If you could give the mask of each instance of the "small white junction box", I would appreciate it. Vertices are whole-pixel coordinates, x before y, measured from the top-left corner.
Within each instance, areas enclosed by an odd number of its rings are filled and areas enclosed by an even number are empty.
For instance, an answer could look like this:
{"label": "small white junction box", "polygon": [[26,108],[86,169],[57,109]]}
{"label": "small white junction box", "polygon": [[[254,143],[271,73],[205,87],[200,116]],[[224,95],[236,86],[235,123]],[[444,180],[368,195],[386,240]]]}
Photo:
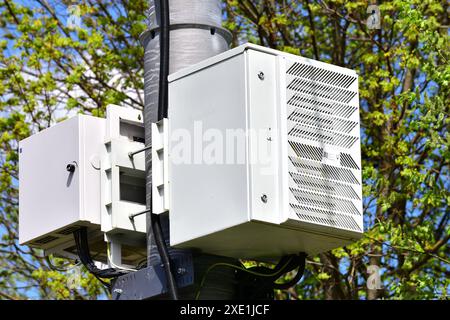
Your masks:
{"label": "small white junction box", "polygon": [[19,236],[21,244],[28,244],[43,248],[54,246],[73,238],[72,232],[81,225],[100,225],[100,153],[103,143],[105,128],[105,119],[82,115],[78,115],[21,141],[19,148]]}
{"label": "small white junction box", "polygon": [[246,44],[169,76],[169,157],[170,237],[171,245],[180,248],[194,248],[209,253],[240,258],[271,260],[286,254],[303,252],[315,254],[348,244],[361,237],[363,229],[358,84],[357,74],[351,70],[254,45]]}
{"label": "small white junction box", "polygon": [[99,261],[107,261],[106,241],[121,249],[120,255],[115,254],[116,261],[133,264],[145,257],[146,222],[144,214],[130,220],[130,215],[140,212],[145,209],[145,169],[144,152],[139,152],[130,158],[129,153],[144,149],[144,133],[142,112],[135,109],[111,105],[107,109],[106,119],[82,115],[66,120],[21,141],[19,145],[19,237],[20,243],[44,249],[46,253],[52,253],[60,256],[73,257],[77,254],[72,232],[83,226],[87,226],[91,254]]}

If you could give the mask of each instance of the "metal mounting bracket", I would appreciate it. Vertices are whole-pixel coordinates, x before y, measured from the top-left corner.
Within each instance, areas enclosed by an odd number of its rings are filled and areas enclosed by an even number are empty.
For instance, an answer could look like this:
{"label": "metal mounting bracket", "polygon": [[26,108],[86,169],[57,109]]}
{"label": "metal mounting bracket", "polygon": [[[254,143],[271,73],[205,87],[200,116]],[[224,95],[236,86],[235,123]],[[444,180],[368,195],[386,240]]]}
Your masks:
{"label": "metal mounting bracket", "polygon": [[[156,264],[117,278],[112,287],[112,300],[142,300],[162,295],[168,292],[167,287],[166,275],[164,268],[161,264]],[[184,254],[174,258],[172,262],[174,266],[177,287],[180,289],[194,284],[194,274],[193,259],[191,254]]]}

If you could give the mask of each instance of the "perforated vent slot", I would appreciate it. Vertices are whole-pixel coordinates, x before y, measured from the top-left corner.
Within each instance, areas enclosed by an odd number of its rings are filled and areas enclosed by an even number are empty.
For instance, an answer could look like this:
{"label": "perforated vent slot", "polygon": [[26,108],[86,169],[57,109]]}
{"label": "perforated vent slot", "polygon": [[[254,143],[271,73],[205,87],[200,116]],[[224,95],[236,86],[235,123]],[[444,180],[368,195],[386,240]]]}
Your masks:
{"label": "perforated vent slot", "polygon": [[343,184],[336,182],[332,182],[296,173],[290,172],[290,175],[299,188],[306,189],[317,192],[321,192],[334,195],[348,198],[353,199],[360,200],[360,198],[351,186]]}
{"label": "perforated vent slot", "polygon": [[34,240],[34,244],[46,244],[58,239],[57,237],[49,235],[50,236],[46,236],[35,241]]}
{"label": "perforated vent slot", "polygon": [[289,142],[289,144],[297,155],[299,157],[310,159],[318,161],[321,161],[323,156],[323,148],[307,145],[292,141],[287,141]]}
{"label": "perforated vent slot", "polygon": [[347,200],[341,199],[327,195],[323,195],[302,190],[291,188],[290,189],[296,200],[300,203],[311,206],[320,207],[328,210],[337,211],[343,212],[356,215],[360,215],[359,211],[354,205],[351,201]]}
{"label": "perforated vent slot", "polygon": [[289,120],[305,124],[316,127],[347,133],[350,133],[357,124],[356,122],[352,121],[344,120],[333,117],[318,114],[306,111],[300,109],[296,109],[290,114],[288,118]]}
{"label": "perforated vent slot", "polygon": [[71,234],[75,231],[79,229],[81,227],[74,225],[76,226],[71,226],[64,229],[56,233],[62,235],[67,235]]}
{"label": "perforated vent slot", "polygon": [[351,155],[345,153],[341,153],[340,156],[340,162],[341,166],[345,166],[346,167],[355,169],[359,170],[360,169],[358,165],[356,163]]}
{"label": "perforated vent slot", "polygon": [[333,212],[310,207],[297,205],[291,203],[290,205],[299,218],[303,220],[309,221],[315,223],[320,223],[337,227],[345,228],[351,230],[362,231],[358,225],[352,217],[350,216]]}
{"label": "perforated vent slot", "polygon": [[330,115],[334,115],[346,118],[350,117],[358,108],[348,105],[338,103],[321,99],[315,96],[310,96],[303,94],[294,94],[288,101],[288,105],[309,110],[326,114]]}
{"label": "perforated vent slot", "polygon": [[317,163],[312,161],[289,157],[292,163],[297,169],[299,171],[326,179],[330,179],[359,185],[360,183],[349,169],[341,168],[329,165],[322,163]]}
{"label": "perforated vent slot", "polygon": [[356,80],[356,77],[339,73],[305,64],[295,63],[288,69],[287,73],[291,75],[298,76],[311,79],[333,85],[342,87],[347,88]]}
{"label": "perforated vent slot", "polygon": [[328,130],[309,127],[299,123],[298,123],[287,133],[295,137],[299,137],[333,145],[346,148],[351,148],[358,139],[358,137],[346,135],[329,131]]}
{"label": "perforated vent slot", "polygon": [[300,78],[296,78],[292,81],[291,81],[287,88],[294,91],[301,92],[328,99],[345,103],[349,103],[356,95],[356,92],[350,91],[336,87],[331,86]]}

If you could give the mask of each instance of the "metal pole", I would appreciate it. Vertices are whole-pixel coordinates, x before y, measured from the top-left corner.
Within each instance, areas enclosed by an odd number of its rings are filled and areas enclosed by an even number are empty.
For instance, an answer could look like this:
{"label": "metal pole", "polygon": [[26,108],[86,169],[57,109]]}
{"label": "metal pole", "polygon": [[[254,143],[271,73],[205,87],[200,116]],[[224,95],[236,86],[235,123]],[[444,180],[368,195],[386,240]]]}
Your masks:
{"label": "metal pole", "polygon": [[[228,33],[221,28],[222,13],[220,0],[169,0],[170,12],[170,55],[169,72],[172,73],[227,50],[229,43]],[[144,119],[146,148],[151,148],[151,124],[159,118],[157,112],[158,100],[159,68],[159,55],[158,14],[155,2],[160,0],[149,0],[148,25],[148,31],[143,35],[142,40],[145,49],[144,62],[144,90],[145,98]],[[201,299],[231,299],[236,298],[236,283],[234,270],[230,268],[216,268],[209,273],[202,286]],[[236,263],[234,259],[198,254],[194,254],[194,260],[195,286],[191,289],[183,292],[181,297],[193,299],[197,294],[201,282],[204,278],[205,273],[212,264],[219,262]],[[147,213],[147,247],[148,265],[153,265],[161,261],[153,238],[150,221],[150,214]],[[151,152],[145,152],[146,169],[147,208],[150,208],[151,172]],[[162,215],[161,222],[165,240],[169,247],[169,225],[168,216]],[[169,248],[169,255],[173,257],[182,255],[188,252]]]}

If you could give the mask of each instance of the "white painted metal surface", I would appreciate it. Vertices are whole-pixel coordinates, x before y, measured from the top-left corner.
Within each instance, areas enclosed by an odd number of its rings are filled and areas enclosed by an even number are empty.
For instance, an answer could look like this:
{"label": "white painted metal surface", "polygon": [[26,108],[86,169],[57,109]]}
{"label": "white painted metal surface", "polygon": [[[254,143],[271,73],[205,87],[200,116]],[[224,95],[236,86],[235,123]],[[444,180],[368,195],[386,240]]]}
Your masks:
{"label": "white painted metal surface", "polygon": [[101,205],[101,230],[106,233],[123,233],[129,231],[134,231],[146,234],[145,214],[138,216],[131,220],[128,215],[145,210],[145,167],[144,152],[139,153],[130,158],[128,153],[144,148],[144,132],[142,111],[113,105],[109,105],[107,109],[107,120],[106,133],[101,155],[102,159],[101,166]]}
{"label": "white painted metal surface", "polygon": [[168,127],[168,119],[164,119],[152,125],[152,170],[152,205],[153,213],[160,214],[168,211],[169,207],[168,164],[168,140],[169,136]]}
{"label": "white painted metal surface", "polygon": [[[312,254],[332,249],[356,241],[363,232],[360,159],[358,85],[356,73],[351,70],[257,46],[246,44],[169,76],[169,117],[170,121],[169,170],[170,202],[170,233],[171,245],[181,248],[197,248],[205,252],[240,258],[275,259],[284,254],[303,251]],[[242,163],[195,163],[195,142],[199,142],[198,131],[205,133],[212,130],[221,133],[226,143],[230,142],[226,137],[229,128],[244,131],[244,141],[237,147],[244,155]],[[179,163],[179,146],[182,135],[190,136],[193,141],[192,151],[194,163]]]}
{"label": "white painted metal surface", "polygon": [[[79,115],[40,132],[20,142],[19,167],[19,233],[20,243],[41,247],[54,246],[72,237],[72,228],[77,225],[100,225],[100,172],[98,166],[99,153],[102,146],[106,120],[89,116]],[[72,163],[75,167],[75,172],[68,172],[66,167]]]}
{"label": "white painted metal surface", "polygon": [[[20,243],[44,249],[48,252],[67,257],[73,257],[74,251],[73,231],[82,226],[88,227],[91,246],[99,259],[106,260],[106,248],[105,241],[110,242],[113,249],[127,246],[122,255],[117,255],[117,250],[111,250],[118,264],[123,256],[127,256],[125,260],[142,259],[142,255],[136,255],[136,251],[139,246],[145,247],[145,235],[146,227],[145,214],[130,220],[129,215],[145,210],[145,169],[144,152],[137,153],[131,159],[128,154],[144,147],[144,134],[142,113],[134,109],[110,105],[107,109],[107,119],[83,115],[79,115],[40,132],[20,142],[19,171],[19,195],[20,199],[19,212],[19,233]],[[73,165],[75,169],[72,173],[66,169],[67,165]],[[128,248],[136,248],[132,253]]]}

